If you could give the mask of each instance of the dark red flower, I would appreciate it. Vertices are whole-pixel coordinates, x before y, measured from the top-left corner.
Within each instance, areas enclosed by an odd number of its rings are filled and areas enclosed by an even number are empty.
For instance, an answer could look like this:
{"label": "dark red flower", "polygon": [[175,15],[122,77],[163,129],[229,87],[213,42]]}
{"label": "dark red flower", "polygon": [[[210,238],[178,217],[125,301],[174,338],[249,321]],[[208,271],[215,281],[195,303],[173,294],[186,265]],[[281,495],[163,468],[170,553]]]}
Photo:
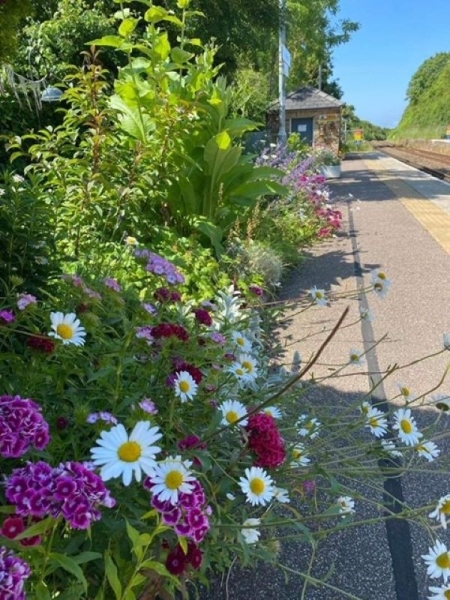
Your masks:
{"label": "dark red flower", "polygon": [[203,557],[203,553],[193,542],[189,542],[188,547],[188,552],[186,557],[187,559],[195,570],[199,569],[202,563]]}
{"label": "dark red flower", "polygon": [[197,384],[199,385],[203,379],[203,373],[199,368],[192,364],[175,358],[174,362],[175,370],[174,375],[182,371],[185,371],[189,373]]}
{"label": "dark red flower", "polygon": [[184,552],[180,545],[177,545],[167,556],[165,565],[168,571],[173,575],[181,575],[185,571],[188,564],[187,557]]}
{"label": "dark red flower", "polygon": [[14,516],[6,518],[0,531],[0,534],[9,539],[14,539],[18,535],[23,532],[26,528],[22,518],[17,516]]}
{"label": "dark red flower", "polygon": [[189,338],[189,333],[183,326],[176,324],[165,323],[161,323],[151,328],[151,335],[156,339],[172,337],[176,337],[182,341],[187,341]]}
{"label": "dark red flower", "polygon": [[32,349],[40,351],[49,354],[55,351],[55,342],[50,338],[42,336],[34,336],[27,339],[27,345]]}
{"label": "dark red flower", "polygon": [[212,318],[209,312],[205,309],[201,308],[198,308],[193,310],[196,319],[199,324],[202,324],[207,326],[211,326],[213,322]]}
{"label": "dark red flower", "polygon": [[279,432],[274,418],[263,412],[251,416],[246,427],[248,435],[248,440],[249,448],[257,455],[256,466],[271,468],[275,468],[281,465],[285,461],[286,457],[285,443]]}

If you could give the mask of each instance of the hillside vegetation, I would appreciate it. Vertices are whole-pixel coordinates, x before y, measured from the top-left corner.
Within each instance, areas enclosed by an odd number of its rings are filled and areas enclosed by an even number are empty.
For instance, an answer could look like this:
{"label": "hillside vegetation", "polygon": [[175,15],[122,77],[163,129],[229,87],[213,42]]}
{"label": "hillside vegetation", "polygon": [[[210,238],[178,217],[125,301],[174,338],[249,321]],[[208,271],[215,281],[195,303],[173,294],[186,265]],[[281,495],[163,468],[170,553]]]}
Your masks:
{"label": "hillside vegetation", "polygon": [[450,52],[448,53],[439,53],[425,61],[413,76],[407,90],[407,98],[409,102],[398,127],[391,132],[390,139],[441,138],[445,136],[446,126],[450,124]]}

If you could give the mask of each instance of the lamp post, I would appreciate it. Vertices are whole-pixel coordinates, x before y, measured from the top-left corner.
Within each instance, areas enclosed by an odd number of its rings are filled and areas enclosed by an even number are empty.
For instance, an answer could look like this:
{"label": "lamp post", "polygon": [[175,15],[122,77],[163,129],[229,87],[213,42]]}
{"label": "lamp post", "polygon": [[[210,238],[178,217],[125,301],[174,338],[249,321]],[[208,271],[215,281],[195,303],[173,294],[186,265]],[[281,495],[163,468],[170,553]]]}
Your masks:
{"label": "lamp post", "polygon": [[285,47],[286,37],[286,0],[279,0],[280,4],[279,48],[279,125],[278,140],[280,144],[285,144],[287,138],[285,122],[286,122],[286,104],[285,81],[285,72],[283,55]]}

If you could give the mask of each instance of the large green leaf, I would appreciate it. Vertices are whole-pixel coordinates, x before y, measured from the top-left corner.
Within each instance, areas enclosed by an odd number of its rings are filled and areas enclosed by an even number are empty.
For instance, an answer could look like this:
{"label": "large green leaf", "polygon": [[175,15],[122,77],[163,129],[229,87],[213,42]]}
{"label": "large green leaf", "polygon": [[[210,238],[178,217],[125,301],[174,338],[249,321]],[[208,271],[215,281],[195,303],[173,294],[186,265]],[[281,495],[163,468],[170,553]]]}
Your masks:
{"label": "large green leaf", "polygon": [[122,116],[120,123],[123,130],[133,137],[144,143],[147,143],[147,135],[150,130],[154,129],[154,124],[148,115],[141,113],[137,107],[131,106],[127,103],[118,95],[114,94],[110,99],[110,106],[119,112]]}
{"label": "large green leaf", "polygon": [[80,566],[70,557],[66,555],[59,553],[55,552],[51,552],[49,556],[50,560],[50,564],[53,562],[68,572],[75,576],[78,581],[82,584],[86,593],[88,585],[82,570]]}

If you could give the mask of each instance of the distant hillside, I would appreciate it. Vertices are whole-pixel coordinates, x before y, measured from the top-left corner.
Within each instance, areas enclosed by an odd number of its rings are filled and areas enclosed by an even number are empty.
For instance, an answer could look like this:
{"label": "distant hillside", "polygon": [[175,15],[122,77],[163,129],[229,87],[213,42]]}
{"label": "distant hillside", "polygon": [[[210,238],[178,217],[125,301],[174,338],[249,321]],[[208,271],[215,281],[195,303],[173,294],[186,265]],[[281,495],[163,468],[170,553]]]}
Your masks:
{"label": "distant hillside", "polygon": [[445,136],[446,126],[450,124],[450,52],[448,53],[439,53],[425,61],[411,79],[407,92],[408,105],[397,128],[392,131],[389,137],[393,139],[407,138],[414,139],[421,138],[425,139],[434,138],[441,138]]}

